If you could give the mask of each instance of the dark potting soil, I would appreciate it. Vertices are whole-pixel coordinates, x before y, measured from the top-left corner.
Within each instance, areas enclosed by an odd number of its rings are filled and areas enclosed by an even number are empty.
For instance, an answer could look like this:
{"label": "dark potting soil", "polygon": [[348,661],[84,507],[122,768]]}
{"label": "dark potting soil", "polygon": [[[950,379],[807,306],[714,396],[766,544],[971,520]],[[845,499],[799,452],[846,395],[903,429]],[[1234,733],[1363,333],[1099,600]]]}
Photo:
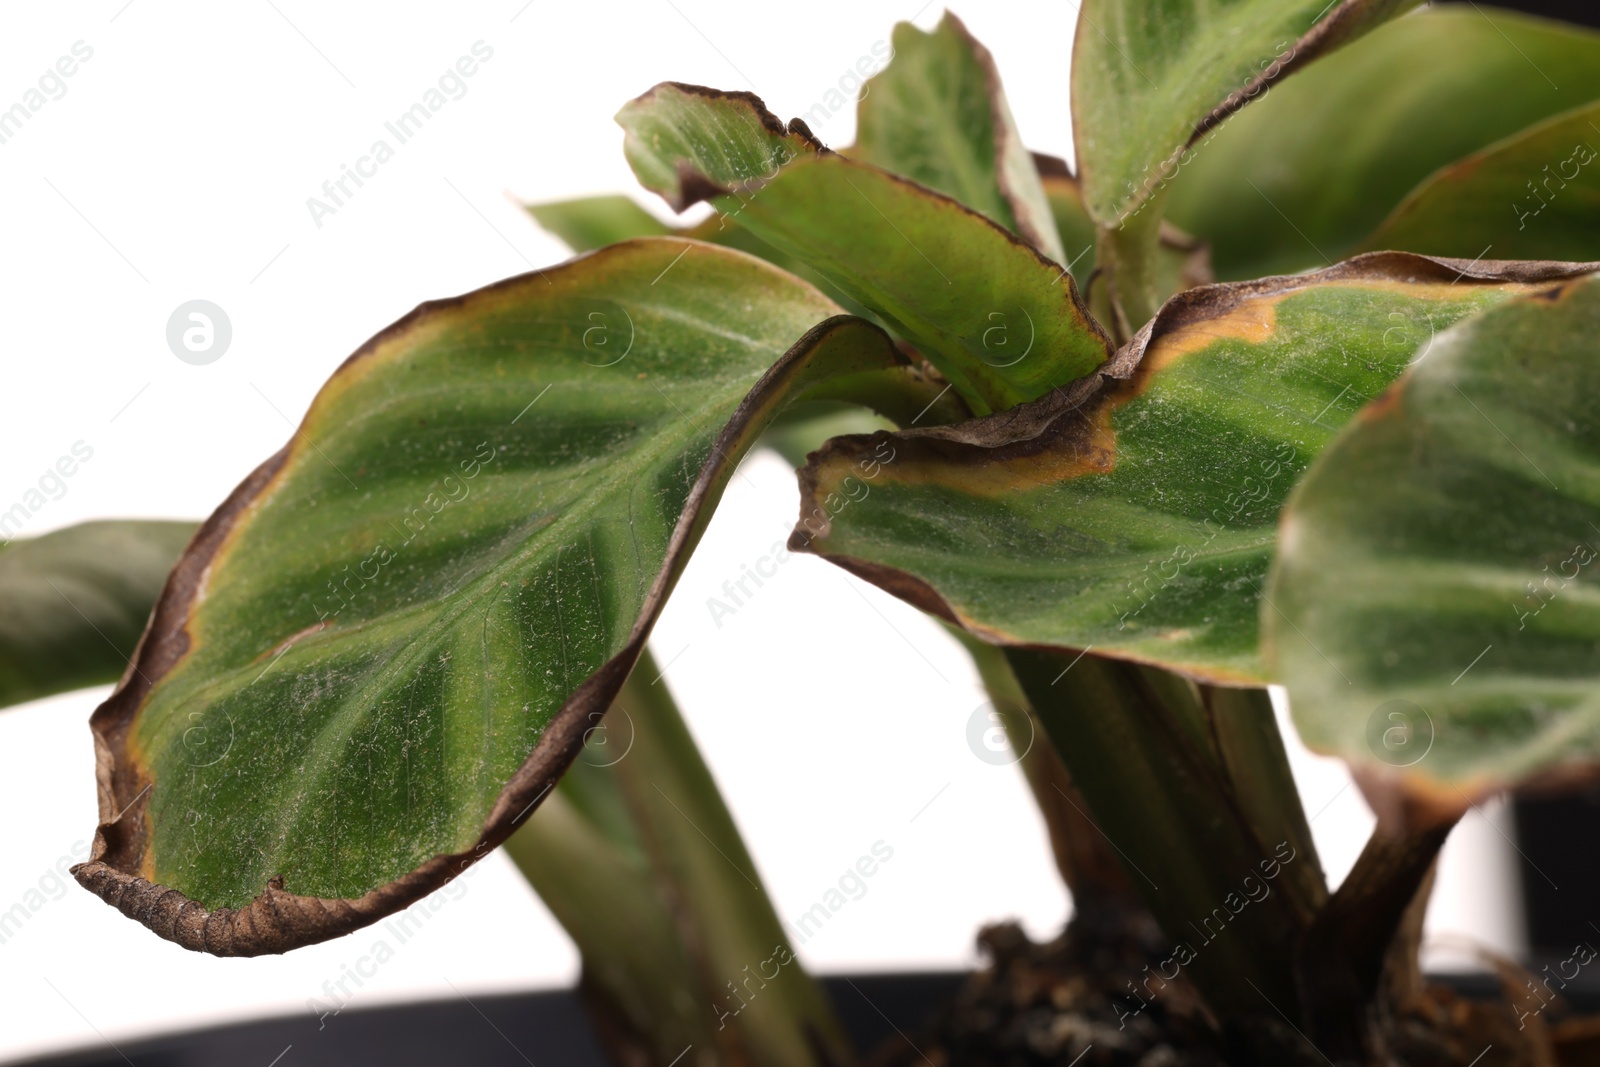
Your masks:
{"label": "dark potting soil", "polygon": [[[1015,924],[997,924],[980,931],[979,944],[989,965],[973,973],[923,1030],[891,1035],[867,1059],[870,1067],[1329,1067],[1333,1062],[1313,1047],[1291,1022],[1265,1016],[1252,1022],[1250,1031],[1223,1037],[1194,989],[1181,974],[1171,983],[1152,978],[1151,962],[1166,955],[1159,933],[1132,920],[1098,932],[1069,928],[1056,940],[1036,944]],[[1389,1051],[1382,1067],[1600,1067],[1600,1014],[1600,995],[1600,986],[1538,985],[1531,973],[1506,964],[1501,975],[1436,976],[1394,1011],[1382,1030]]]}

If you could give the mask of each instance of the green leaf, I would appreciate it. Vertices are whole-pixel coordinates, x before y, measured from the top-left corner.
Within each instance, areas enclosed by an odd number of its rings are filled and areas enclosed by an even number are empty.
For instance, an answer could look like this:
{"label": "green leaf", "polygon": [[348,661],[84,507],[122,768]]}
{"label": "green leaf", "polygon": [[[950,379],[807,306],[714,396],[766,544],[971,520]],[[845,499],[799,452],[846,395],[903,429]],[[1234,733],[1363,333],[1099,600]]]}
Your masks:
{"label": "green leaf", "polygon": [[907,21],[897,25],[892,34],[893,58],[886,68],[865,83],[859,104],[857,142],[851,157],[911,179],[955,199],[1024,238],[1057,263],[1066,262],[1035,163],[1019,135],[991,55],[956,16],[947,12],[933,31],[925,33]]}
{"label": "green leaf", "polygon": [[758,256],[812,283],[851,314],[869,318],[871,313],[851,300],[824,278],[792,256],[780,252],[725,216],[714,216],[692,226],[679,228],[668,227],[626,197],[613,195],[524,206],[541,226],[568,245],[575,252],[587,252],[634,237],[670,235],[709,242]]}
{"label": "green leaf", "polygon": [[1096,226],[1083,203],[1080,184],[1063,159],[1036,153],[1034,158],[1044,192],[1065,256],[1064,264],[1068,265],[1075,279],[1081,279],[1080,290],[1087,293],[1087,281],[1092,277],[1095,267]]}
{"label": "green leaf", "polygon": [[1154,4],[1147,0],[1083,0],[1074,41],[1072,63],[1072,108],[1078,164],[1090,215],[1103,225],[1114,225],[1155,195],[1160,179],[1174,171],[1185,147],[1289,73],[1414,6],[1415,0],[1244,0],[1199,4]]}
{"label": "green leaf", "polygon": [[665,83],[624,107],[617,118],[627,131],[626,152],[641,181],[678,208],[704,197],[762,240],[809,265],[917,346],[975,411],[987,413],[1030,400],[1092,372],[1109,355],[1109,340],[1083,307],[1070,274],[1019,238],[955,201],[876,168],[816,149],[797,122],[786,129],[751,96]]}
{"label": "green leaf", "polygon": [[1369,255],[1316,274],[1191,290],[1174,298],[1097,379],[1006,414],[947,428],[836,439],[814,456],[802,475],[801,519],[791,544],[816,552],[992,643],[1078,649],[1170,667],[1203,680],[1252,684],[1269,680],[1258,651],[1259,606],[1282,503],[1300,473],[1362,403],[1393,381],[1437,329],[1532,288],[1531,281],[1572,276],[1586,267],[1433,260],[1406,254]]}
{"label": "green leaf", "polygon": [[[1079,183],[1063,160],[1035,153],[1034,158],[1039,170],[1045,193],[1061,242],[1068,250],[1068,264],[1075,279],[1086,279],[1084,290],[1096,269],[1096,228],[1083,203]],[[1208,246],[1163,220],[1159,231],[1155,265],[1157,294],[1163,301],[1178,292],[1213,282]]]}
{"label": "green leaf", "polygon": [[1081,304],[1069,273],[966,208],[884,173],[832,156],[796,162],[778,179],[765,186],[740,212],[741,223],[775,246],[799,258],[880,317],[921,350],[977,412],[1002,410],[1092,373],[1109,355],[1109,342]]}
{"label": "green leaf", "polygon": [[278,952],[350,931],[427,894],[502,841],[552,786],[623,681],[737,461],[785,401],[834,375],[894,364],[900,356],[878,328],[844,316],[814,289],[753,257],[695,242],[648,237],[420,309],[365,344],[323,387],[292,442],[249,477],[207,522],[172,574],[129,678],[97,712],[102,825],[79,881],[166,938],[224,956]]}
{"label": "green leaf", "polygon": [[196,528],[194,523],[149,521],[102,521],[80,524],[37,537],[0,542],[0,708],[77,688],[113,682],[124,672],[169,570]]}
{"label": "green leaf", "polygon": [[1590,277],[1503,306],[1442,335],[1409,374],[1363,412],[1307,473],[1284,513],[1282,546],[1271,577],[1267,641],[1306,744],[1352,762],[1377,795],[1402,796],[1421,808],[1456,812],[1493,790],[1541,775],[1588,772],[1600,756],[1600,699],[1595,670],[1600,654],[1600,387],[1593,339],[1600,334],[1600,278]]}
{"label": "green leaf", "polygon": [[564,242],[575,252],[587,252],[618,242],[638,237],[667,235],[672,230],[626,196],[606,195],[525,206],[526,210],[545,229]]}
{"label": "green leaf", "polygon": [[[1446,5],[1403,18],[1279,85],[1196,146],[1170,181],[1169,216],[1187,230],[1211,242],[1219,278],[1244,278],[1320,265],[1356,250],[1413,188],[1436,171],[1550,117],[1600,98],[1600,33],[1480,5]],[[1542,177],[1541,167],[1567,157],[1566,153],[1540,161],[1523,180]],[[1496,246],[1490,255],[1510,259],[1516,252]],[[1494,215],[1516,223],[1508,203]],[[1486,240],[1464,255],[1482,254]]]}
{"label": "green leaf", "polygon": [[1600,166],[1594,165],[1600,150],[1600,104],[1592,104],[1550,119],[1439,171],[1414,190],[1365,244],[1372,248],[1405,248],[1434,254],[1475,256],[1491,249],[1498,258],[1584,260],[1600,258]]}
{"label": "green leaf", "polygon": [[621,108],[615,119],[625,131],[624,154],[642,186],[661,195],[675,211],[750,183],[775,177],[781,168],[797,158],[826,151],[800,119],[785,125],[753,93],[726,91],[683,83],[663,82]]}

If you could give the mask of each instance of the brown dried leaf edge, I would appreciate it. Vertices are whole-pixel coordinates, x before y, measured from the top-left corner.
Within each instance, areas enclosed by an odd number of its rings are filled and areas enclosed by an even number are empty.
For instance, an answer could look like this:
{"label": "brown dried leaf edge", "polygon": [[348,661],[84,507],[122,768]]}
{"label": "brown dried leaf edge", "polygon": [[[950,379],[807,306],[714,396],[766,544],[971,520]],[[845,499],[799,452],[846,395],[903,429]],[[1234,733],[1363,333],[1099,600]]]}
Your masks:
{"label": "brown dried leaf edge", "polygon": [[[741,438],[768,416],[804,369],[808,353],[842,330],[878,329],[852,316],[839,315],[820,322],[805,334],[762,376],[719,434],[672,535],[665,560],[625,647],[577,688],[556,713],[522,766],[500,792],[475,844],[467,851],[436,856],[398,879],[351,900],[292,894],[276,878],[246,907],[209,909],[176,889],[150,882],[136,873],[150,841],[145,812],[150,783],[122,754],[139,709],[152,689],[184,656],[189,645],[186,624],[205,571],[257,497],[268,487],[289,456],[289,445],[255,469],[199,529],[168,579],[118,689],[92,715],[100,819],[89,860],[72,869],[79,883],[128,917],[186,948],[226,957],[274,954],[344,935],[406,907],[452,880],[504,841],[539,804],[580,750],[592,715],[607,710],[638,657],[671,588],[710,517],[719,483],[730,474],[728,456],[742,452]],[[384,343],[399,340],[477,296],[520,284],[526,274],[453,299],[426,303],[368,341],[339,367],[335,380]]]}
{"label": "brown dried leaf edge", "polygon": [[[1449,285],[1465,279],[1492,283],[1557,284],[1600,271],[1600,264],[1541,261],[1472,261],[1389,251],[1364,254],[1316,272],[1194,288],[1175,294],[1141,330],[1096,372],[1027,404],[952,426],[836,437],[811,455],[800,473],[801,515],[789,539],[790,550],[813,552],[923,610],[960,627],[992,645],[1075,653],[1083,650],[1028,642],[964,617],[927,581],[906,571],[858,558],[819,550],[813,542],[827,538],[829,523],[823,472],[881,458],[884,441],[892,447],[897,469],[927,464],[961,472],[962,480],[974,485],[991,476],[999,483],[1027,478],[1032,469],[1054,476],[1065,469],[1079,473],[1107,469],[1116,462],[1098,431],[1107,411],[1144,391],[1155,369],[1144,366],[1144,355],[1159,339],[1185,331],[1202,330],[1252,299],[1283,296],[1326,283],[1354,281]],[[1241,684],[1237,677],[1196,674],[1198,680],[1214,684]]]}

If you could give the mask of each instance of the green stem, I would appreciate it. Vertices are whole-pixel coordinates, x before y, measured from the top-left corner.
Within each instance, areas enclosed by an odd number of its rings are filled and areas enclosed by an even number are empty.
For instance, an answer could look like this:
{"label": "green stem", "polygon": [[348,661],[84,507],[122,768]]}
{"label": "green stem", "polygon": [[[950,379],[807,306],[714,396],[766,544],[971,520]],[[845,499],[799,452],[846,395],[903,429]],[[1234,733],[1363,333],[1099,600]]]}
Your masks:
{"label": "green stem", "polygon": [[801,969],[731,816],[648,652],[640,661],[604,721],[605,743],[590,743],[548,800],[507,844],[509,854],[577,944],[584,961],[583,989],[609,1029],[614,1059],[665,1067],[691,1046],[698,1050],[692,1062],[762,1067],[815,1067],[853,1062],[854,1058],[824,991]]}
{"label": "green stem", "polygon": [[1103,281],[1104,299],[1109,302],[1110,325],[1119,343],[1125,343],[1140,327],[1153,318],[1160,305],[1157,277],[1157,257],[1160,245],[1161,223],[1167,193],[1163,190],[1153,194],[1138,213],[1116,224],[1102,225],[1097,230],[1096,260]]}
{"label": "green stem", "polygon": [[808,454],[832,437],[849,434],[866,434],[895,428],[896,424],[872,412],[850,403],[825,401],[814,403],[794,403],[771,422],[761,435],[760,444],[774,450],[793,467],[798,469],[806,465]]}
{"label": "green stem", "polygon": [[1263,850],[1285,840],[1291,844],[1300,858],[1284,869],[1283,888],[1307,925],[1328,900],[1326,880],[1277,724],[1269,691],[1263,688],[1241,688],[1201,685],[1197,688],[1207,713],[1215,745],[1235,803]]}
{"label": "green stem", "polygon": [[[1233,799],[1231,788],[1211,746],[1207,711],[1194,685],[1160,670],[1126,662],[1013,649],[1007,654],[1025,691],[1089,805],[1089,813],[1127,865],[1131,879],[1177,951],[1151,969],[1169,981],[1180,971],[1192,978],[1226,1026],[1246,1026],[1249,1019],[1283,1013],[1291,1019],[1300,1017],[1291,954],[1306,924],[1284,889],[1284,871],[1307,858],[1290,840],[1261,843]],[[1156,978],[1149,989],[1158,996],[1163,982]]]}

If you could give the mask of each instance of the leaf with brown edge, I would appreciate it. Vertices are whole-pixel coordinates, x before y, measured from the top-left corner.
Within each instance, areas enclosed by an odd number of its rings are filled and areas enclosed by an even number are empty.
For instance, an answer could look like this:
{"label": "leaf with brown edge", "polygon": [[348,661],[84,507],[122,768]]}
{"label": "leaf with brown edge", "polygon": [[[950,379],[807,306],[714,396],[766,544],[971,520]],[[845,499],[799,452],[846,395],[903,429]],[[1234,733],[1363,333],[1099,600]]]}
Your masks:
{"label": "leaf with brown edge", "polygon": [[[1482,242],[1459,254],[1450,245],[1364,244],[1392,211],[1433,174],[1552,117],[1600,99],[1600,32],[1481,4],[1439,4],[1399,19],[1281,83],[1192,147],[1170,185],[1168,217],[1211,243],[1219,279],[1247,279],[1322,265],[1366,249],[1384,247],[1434,254],[1518,258],[1558,258],[1556,246],[1530,255],[1533,246]],[[1523,181],[1542,179],[1544,164],[1559,165],[1573,146],[1532,166]],[[1509,198],[1494,209],[1515,230],[1518,224]],[[1550,214],[1528,224],[1536,237]]]}
{"label": "leaf with brown edge", "polygon": [[1387,386],[1439,330],[1488,307],[1593,269],[1590,265],[1478,262],[1380,252],[1312,274],[1193,289],[1178,295],[1097,376],[1034,404],[953,427],[835,439],[802,471],[802,508],[791,545],[821,555],[994,644],[1080,650],[1167,667],[1203,681],[1251,685],[1270,680],[1259,653],[1261,594],[1275,544],[1277,514],[1300,473],[1363,402]]}
{"label": "leaf with brown edge", "polygon": [[[783,125],[748,94],[711,94],[708,90],[665,83],[623,108],[617,120],[629,131],[625,148],[641,182],[678,206],[692,190],[779,252],[796,258],[864,307],[932,362],[973,410],[987,413],[1038,397],[1094,371],[1109,356],[1110,341],[1083,305],[1069,273],[1012,232],[952,199],[909,180],[830,152],[801,151]],[[723,142],[704,141],[701,130],[732,131]]]}
{"label": "leaf with brown edge", "polygon": [[780,168],[799,157],[826,151],[800,119],[784,125],[752,92],[726,91],[685,83],[663,82],[624,106],[616,118],[626,131],[624,154],[643,185],[661,195],[675,211],[776,175]]}
{"label": "leaf with brown edge", "polygon": [[848,316],[805,283],[745,254],[674,238],[644,238],[419,309],[367,343],[329,379],[290,444],[247,478],[201,528],[165,586],[129,675],[94,715],[100,820],[90,861],[74,870],[81,884],[167,939],[221,956],[279,952],[346,933],[426,895],[500,843],[548,792],[622,683],[737,462],[783,404],[836,377],[904,362],[881,329]]}
{"label": "leaf with brown edge", "polygon": [[857,141],[851,157],[911,179],[953,198],[1024,238],[1045,255],[1064,265],[1066,261],[1034,160],[1022,143],[991,54],[953,13],[946,12],[932,32],[923,32],[909,22],[898,23],[892,34],[893,56],[886,68],[867,81],[859,100]]}
{"label": "leaf with brown edge", "polygon": [[1077,157],[1089,212],[1101,226],[1114,226],[1152,200],[1174,173],[1187,148],[1283,78],[1418,4],[1418,0],[1237,0],[1203,4],[1153,5],[1146,0],[1083,0],[1072,48],[1072,109]]}
{"label": "leaf with brown edge", "polygon": [[1530,259],[1582,259],[1600,255],[1600,166],[1593,165],[1600,154],[1600,103],[1593,103],[1552,117],[1435,172],[1408,195],[1377,231],[1362,243],[1369,248],[1404,248],[1446,255],[1474,255],[1488,247],[1502,257]]}
{"label": "leaf with brown edge", "polygon": [[1600,324],[1600,276],[1590,276],[1502,305],[1441,335],[1430,354],[1360,414],[1312,466],[1286,505],[1269,591],[1281,612],[1266,620],[1267,648],[1290,693],[1292,713],[1308,746],[1350,762],[1378,814],[1416,828],[1450,820],[1497,791],[1521,786],[1588,783],[1600,775],[1600,709],[1595,686],[1600,639],[1600,368],[1593,351]]}

